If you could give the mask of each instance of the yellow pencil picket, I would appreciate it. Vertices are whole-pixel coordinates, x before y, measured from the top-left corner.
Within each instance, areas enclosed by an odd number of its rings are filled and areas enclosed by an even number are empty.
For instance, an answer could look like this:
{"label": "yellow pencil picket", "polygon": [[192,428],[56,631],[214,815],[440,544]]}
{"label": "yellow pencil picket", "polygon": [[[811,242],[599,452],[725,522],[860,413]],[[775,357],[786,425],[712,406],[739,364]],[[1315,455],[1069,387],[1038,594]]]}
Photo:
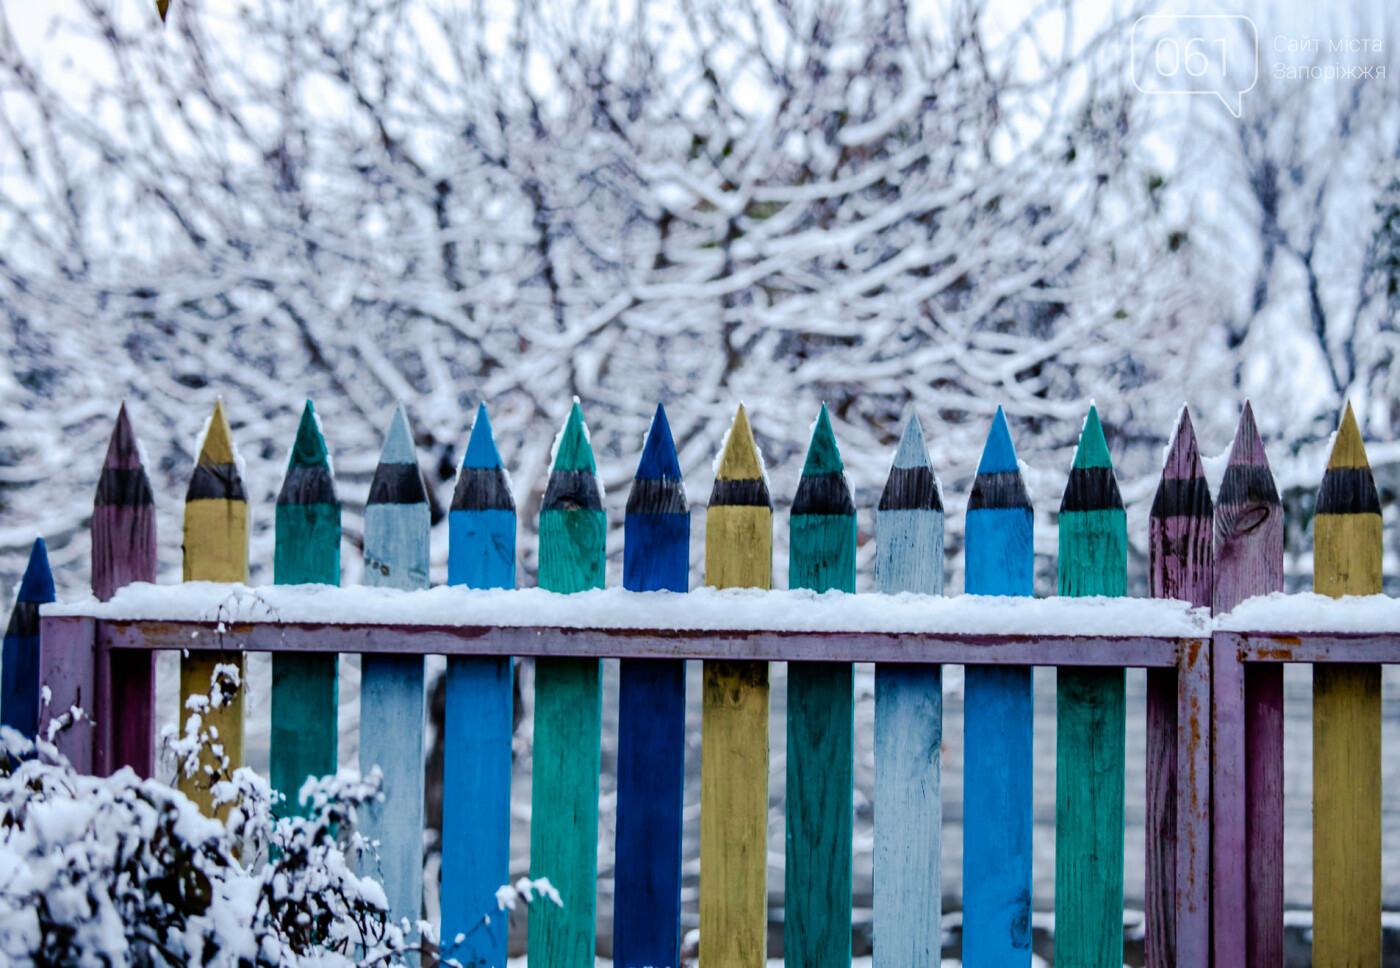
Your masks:
{"label": "yellow pencil picket", "polygon": [[[1378,665],[1330,664],[1313,667],[1314,741],[1313,753],[1314,811],[1313,857],[1314,925],[1313,965],[1321,968],[1381,965],[1381,673]],[[1351,405],[1347,405],[1314,510],[1314,591],[1331,596],[1380,594],[1382,587],[1382,528],[1379,500]]]}
{"label": "yellow pencil picket", "polygon": [[[766,954],[769,668],[765,661],[704,662],[702,748],[700,912],[701,958],[707,968],[763,968]],[[772,510],[762,466],[743,406],[739,406],[727,441],[706,514],[705,582],[712,587],[771,587],[772,549]]]}
{"label": "yellow pencil picket", "polygon": [[[183,536],[183,579],[187,581],[248,582],[249,521],[247,496],[237,468],[229,427],[221,401],[216,402],[186,495]],[[217,666],[230,665],[236,667],[239,687],[216,708],[200,710],[202,730],[209,730],[214,743],[222,747],[222,759],[216,761],[209,746],[201,751],[198,774],[189,777],[181,769],[177,786],[207,814],[212,813],[212,779],[244,765],[244,727],[246,664],[242,651],[192,651],[181,659],[180,682],[180,719],[182,735],[185,722],[192,713],[187,704],[190,696],[208,696]],[[222,819],[227,813],[227,804],[215,814]]]}

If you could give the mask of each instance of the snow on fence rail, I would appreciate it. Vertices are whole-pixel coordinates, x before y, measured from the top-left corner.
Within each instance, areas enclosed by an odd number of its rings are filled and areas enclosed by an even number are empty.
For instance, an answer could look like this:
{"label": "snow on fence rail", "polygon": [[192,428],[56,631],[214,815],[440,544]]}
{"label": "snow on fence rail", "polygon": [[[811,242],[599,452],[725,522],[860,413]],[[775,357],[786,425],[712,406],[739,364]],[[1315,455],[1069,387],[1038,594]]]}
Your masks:
{"label": "snow on fence rail", "polygon": [[[594,947],[601,657],[621,657],[614,959],[621,966],[680,963],[680,842],[685,658],[703,660],[700,940],[707,967],[764,964],[769,661],[789,662],[785,954],[789,963],[824,967],[850,964],[852,661],[876,662],[875,962],[890,965],[936,964],[940,952],[941,664],[966,664],[963,961],[1022,964],[1030,957],[1031,666],[1057,666],[1056,961],[1068,965],[1122,963],[1125,666],[1148,668],[1146,956],[1148,965],[1282,964],[1282,662],[1315,664],[1315,963],[1380,963],[1379,663],[1400,663],[1400,604],[1379,597],[1381,538],[1377,497],[1349,408],[1317,501],[1315,595],[1282,596],[1282,508],[1247,406],[1214,504],[1206,484],[1188,415],[1183,411],[1150,517],[1151,602],[1125,596],[1126,520],[1098,419],[1091,409],[1060,510],[1060,598],[1031,600],[1031,508],[1004,419],[997,413],[967,506],[966,596],[941,598],[943,501],[915,418],[908,424],[876,514],[876,595],[855,595],[855,511],[826,413],[820,414],[790,518],[789,591],[771,591],[772,513],[763,466],[742,406],[718,461],[705,527],[705,589],[688,590],[689,518],[670,432],[658,407],[627,506],[623,589],[603,589],[603,511],[583,417],[575,405],[555,447],[553,472],[541,508],[539,589],[515,589],[515,505],[483,408],[478,412],[449,517],[449,588],[427,589],[428,509],[402,412],[395,413],[365,514],[366,587],[339,589],[340,518],[325,443],[308,402],[277,509],[274,588],[247,587],[247,505],[223,408],[216,407],[186,499],[184,585],[156,587],[153,501],[125,410],[119,413],[93,512],[93,600],[55,605],[42,541],[37,542],[4,645],[0,721],[32,735],[76,705],[95,727],[59,734],[60,747],[82,771],[153,773],[153,650],[182,651],[181,701],[218,740],[223,758],[181,783],[209,811],[209,775],[242,763],[244,653],[273,652],[271,781],[286,793],[335,768],[336,655],[363,653],[360,766],[384,771],[387,798],[367,812],[393,914],[415,918],[421,909],[423,654],[448,655],[442,887],[442,952],[466,965],[505,964],[505,921],[466,934],[508,876],[512,656],[536,660],[530,872],[556,884],[566,904],[531,916],[529,958],[549,968],[591,963]],[[231,686],[223,705],[204,700],[212,677]]]}

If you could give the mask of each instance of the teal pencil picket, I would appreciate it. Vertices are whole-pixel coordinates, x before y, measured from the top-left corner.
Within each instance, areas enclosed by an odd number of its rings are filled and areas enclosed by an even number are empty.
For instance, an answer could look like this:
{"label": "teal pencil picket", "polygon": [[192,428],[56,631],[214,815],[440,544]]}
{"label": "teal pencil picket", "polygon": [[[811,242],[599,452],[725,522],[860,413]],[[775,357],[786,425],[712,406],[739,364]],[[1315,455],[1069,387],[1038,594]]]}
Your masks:
{"label": "teal pencil picket", "polygon": [[[531,909],[528,960],[532,968],[576,968],[594,963],[596,944],[597,831],[601,726],[601,663],[595,658],[541,658],[536,661],[530,857],[532,877],[547,877],[562,895],[563,908],[548,904]],[[566,594],[604,586],[606,524],[595,464],[579,405],[575,400],[560,439],[540,515],[539,587]]]}
{"label": "teal pencil picket", "polygon": [[[784,960],[809,968],[849,968],[851,961],[853,718],[853,667],[848,663],[788,663],[785,910],[784,925]],[[826,408],[822,405],[790,516],[789,585],[793,588],[855,592],[856,513]]]}
{"label": "teal pencil picket", "polygon": [[[509,881],[510,804],[512,717],[512,658],[449,656],[447,666],[444,755],[442,855],[442,956],[466,966],[504,966],[507,957],[508,919],[497,910],[496,889]],[[449,512],[448,584],[478,588],[515,588],[516,507],[483,403],[479,406]]]}
{"label": "teal pencil picket", "polygon": [[[335,774],[337,765],[338,658],[335,653],[277,653],[272,656],[270,775],[272,787],[286,796],[286,813],[305,815],[307,806],[298,802],[298,791],[307,778]],[[311,400],[306,401],[275,511],[274,583],[340,585],[341,507],[336,495],[328,453]]]}
{"label": "teal pencil picket", "polygon": [[[1031,958],[1033,715],[1031,668],[969,665],[965,671],[965,740],[963,890],[963,958],[966,964],[1026,968]],[[1033,513],[1004,415],[999,406],[986,441],[968,503],[965,531],[965,592],[977,595],[1030,596],[1034,591]]]}
{"label": "teal pencil picket", "polygon": [[[939,665],[889,663],[877,665],[875,683],[875,821],[873,859],[874,889],[874,963],[881,968],[939,964],[941,956],[941,810],[942,679]],[[876,512],[876,587],[882,593],[915,592],[934,595],[943,594],[944,514],[939,485],[930,463],[920,422],[910,415]]]}
{"label": "teal pencil picket", "polygon": [[[365,654],[361,663],[360,767],[366,775],[375,765],[383,772],[384,801],[368,805],[361,814],[363,834],[380,842],[380,869],[393,918],[415,925],[422,915],[424,762],[423,755],[424,668],[422,655]],[[365,513],[364,584],[408,590],[428,588],[430,511],[403,405],[397,405],[371,485]]]}
{"label": "teal pencil picket", "polygon": [[[1094,968],[1122,964],[1124,758],[1125,754],[1125,675],[1123,669],[1061,667],[1057,674],[1056,968]],[[1125,512],[1097,411],[1091,406],[1062,501],[1059,518],[1059,593],[1064,596],[1125,596],[1127,544]]]}

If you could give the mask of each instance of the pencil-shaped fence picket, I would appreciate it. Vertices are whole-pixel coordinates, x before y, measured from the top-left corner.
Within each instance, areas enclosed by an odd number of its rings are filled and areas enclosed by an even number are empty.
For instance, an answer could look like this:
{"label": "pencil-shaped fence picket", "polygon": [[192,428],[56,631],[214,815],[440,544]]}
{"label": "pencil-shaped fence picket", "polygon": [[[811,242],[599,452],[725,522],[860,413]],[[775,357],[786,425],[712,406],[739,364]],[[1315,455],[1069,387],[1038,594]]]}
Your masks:
{"label": "pencil-shaped fence picket", "polygon": [[1379,504],[1354,416],[1346,410],[1317,503],[1316,596],[1256,598],[1282,589],[1282,510],[1251,410],[1246,406],[1214,503],[1188,413],[1179,419],[1149,518],[1150,600],[1126,600],[1126,515],[1097,413],[1090,409],[1059,513],[1059,598],[1032,600],[1032,511],[1004,414],[997,410],[967,503],[965,596],[943,596],[944,499],[916,417],[907,421],[875,514],[875,595],[856,595],[856,510],[827,411],[820,410],[790,515],[789,591],[771,591],[773,516],[768,480],[743,406],[722,448],[705,518],[704,589],[689,591],[690,519],[671,430],[658,406],[626,505],[623,589],[604,589],[606,517],[582,412],[575,402],[557,441],[540,513],[539,589],[516,589],[516,503],[483,406],[478,409],[449,514],[448,588],[428,589],[429,509],[403,407],[393,413],[365,512],[365,589],[339,588],[339,509],[325,440],[308,402],[276,508],[275,582],[251,609],[232,583],[247,581],[248,508],[226,414],[216,405],[186,500],[184,586],[156,586],[154,506],[127,411],[118,413],[93,516],[93,601],[53,605],[43,543],[37,541],[4,642],[0,722],[32,737],[84,710],[94,728],[57,731],[54,741],[81,771],[154,773],[154,650],[182,654],[180,724],[209,741],[182,786],[209,812],[212,780],[242,763],[245,652],[273,652],[271,772],[291,811],[306,775],[335,769],[336,654],[362,653],[360,769],[384,773],[384,798],[363,812],[393,917],[417,921],[423,909],[424,655],[447,655],[441,918],[442,953],[466,965],[504,965],[507,937],[494,889],[509,879],[513,656],[536,660],[529,869],[559,889],[565,906],[538,908],[528,925],[530,964],[566,968],[591,964],[595,946],[602,657],[621,658],[614,954],[619,966],[680,965],[684,659],[703,660],[699,959],[706,968],[754,968],[765,960],[769,662],[788,662],[784,943],[789,965],[843,967],[851,962],[853,662],[875,662],[874,952],[878,966],[936,965],[941,945],[942,665],[967,665],[962,939],[965,964],[1030,965],[1031,668],[1057,666],[1056,965],[1093,966],[1122,963],[1125,668],[1147,668],[1146,958],[1148,966],[1282,965],[1282,662],[1315,665],[1315,965],[1380,964],[1378,665],[1400,662],[1400,604],[1381,597]]}

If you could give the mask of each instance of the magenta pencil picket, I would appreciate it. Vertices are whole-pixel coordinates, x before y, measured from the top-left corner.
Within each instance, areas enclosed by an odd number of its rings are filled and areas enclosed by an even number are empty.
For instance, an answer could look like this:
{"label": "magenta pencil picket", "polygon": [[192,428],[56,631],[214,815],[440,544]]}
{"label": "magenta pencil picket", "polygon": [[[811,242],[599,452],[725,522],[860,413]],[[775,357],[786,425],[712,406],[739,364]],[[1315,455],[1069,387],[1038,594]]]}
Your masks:
{"label": "magenta pencil picket", "polygon": [[[1178,703],[1182,688],[1175,667],[1147,670],[1146,860],[1148,905],[1146,913],[1146,962],[1149,968],[1169,968],[1177,963],[1179,946],[1191,964],[1206,961],[1209,908],[1194,887],[1205,886],[1208,854],[1185,853],[1185,864],[1178,865],[1178,843],[1208,842],[1201,814],[1206,804],[1189,801],[1178,810]],[[1210,607],[1213,577],[1213,506],[1189,412],[1183,407],[1149,516],[1149,581],[1151,597],[1180,599],[1196,607]],[[1192,827],[1201,831],[1193,838]]]}
{"label": "magenta pencil picket", "polygon": [[[1283,965],[1283,767],[1284,761],[1283,666],[1277,663],[1241,665],[1236,651],[1222,648],[1214,655],[1216,707],[1222,717],[1214,728],[1217,770],[1228,770],[1229,782],[1214,784],[1212,810],[1216,834],[1212,883],[1214,902],[1214,951],[1217,964],[1241,964],[1277,968]],[[1284,590],[1284,517],[1279,495],[1249,402],[1245,402],[1215,508],[1214,534],[1216,561],[1212,606],[1215,614],[1225,614],[1250,597]]]}
{"label": "magenta pencil picket", "polygon": [[[157,567],[157,533],[153,493],[124,402],[119,410],[99,480],[91,525],[92,547],[92,589],[98,600],[108,600],[120,588],[132,582],[155,582]],[[94,768],[105,776],[126,765],[145,779],[154,773],[155,676],[152,653],[138,650],[109,650],[99,637],[95,685],[99,710],[107,714],[96,717],[97,728],[94,738]]]}

